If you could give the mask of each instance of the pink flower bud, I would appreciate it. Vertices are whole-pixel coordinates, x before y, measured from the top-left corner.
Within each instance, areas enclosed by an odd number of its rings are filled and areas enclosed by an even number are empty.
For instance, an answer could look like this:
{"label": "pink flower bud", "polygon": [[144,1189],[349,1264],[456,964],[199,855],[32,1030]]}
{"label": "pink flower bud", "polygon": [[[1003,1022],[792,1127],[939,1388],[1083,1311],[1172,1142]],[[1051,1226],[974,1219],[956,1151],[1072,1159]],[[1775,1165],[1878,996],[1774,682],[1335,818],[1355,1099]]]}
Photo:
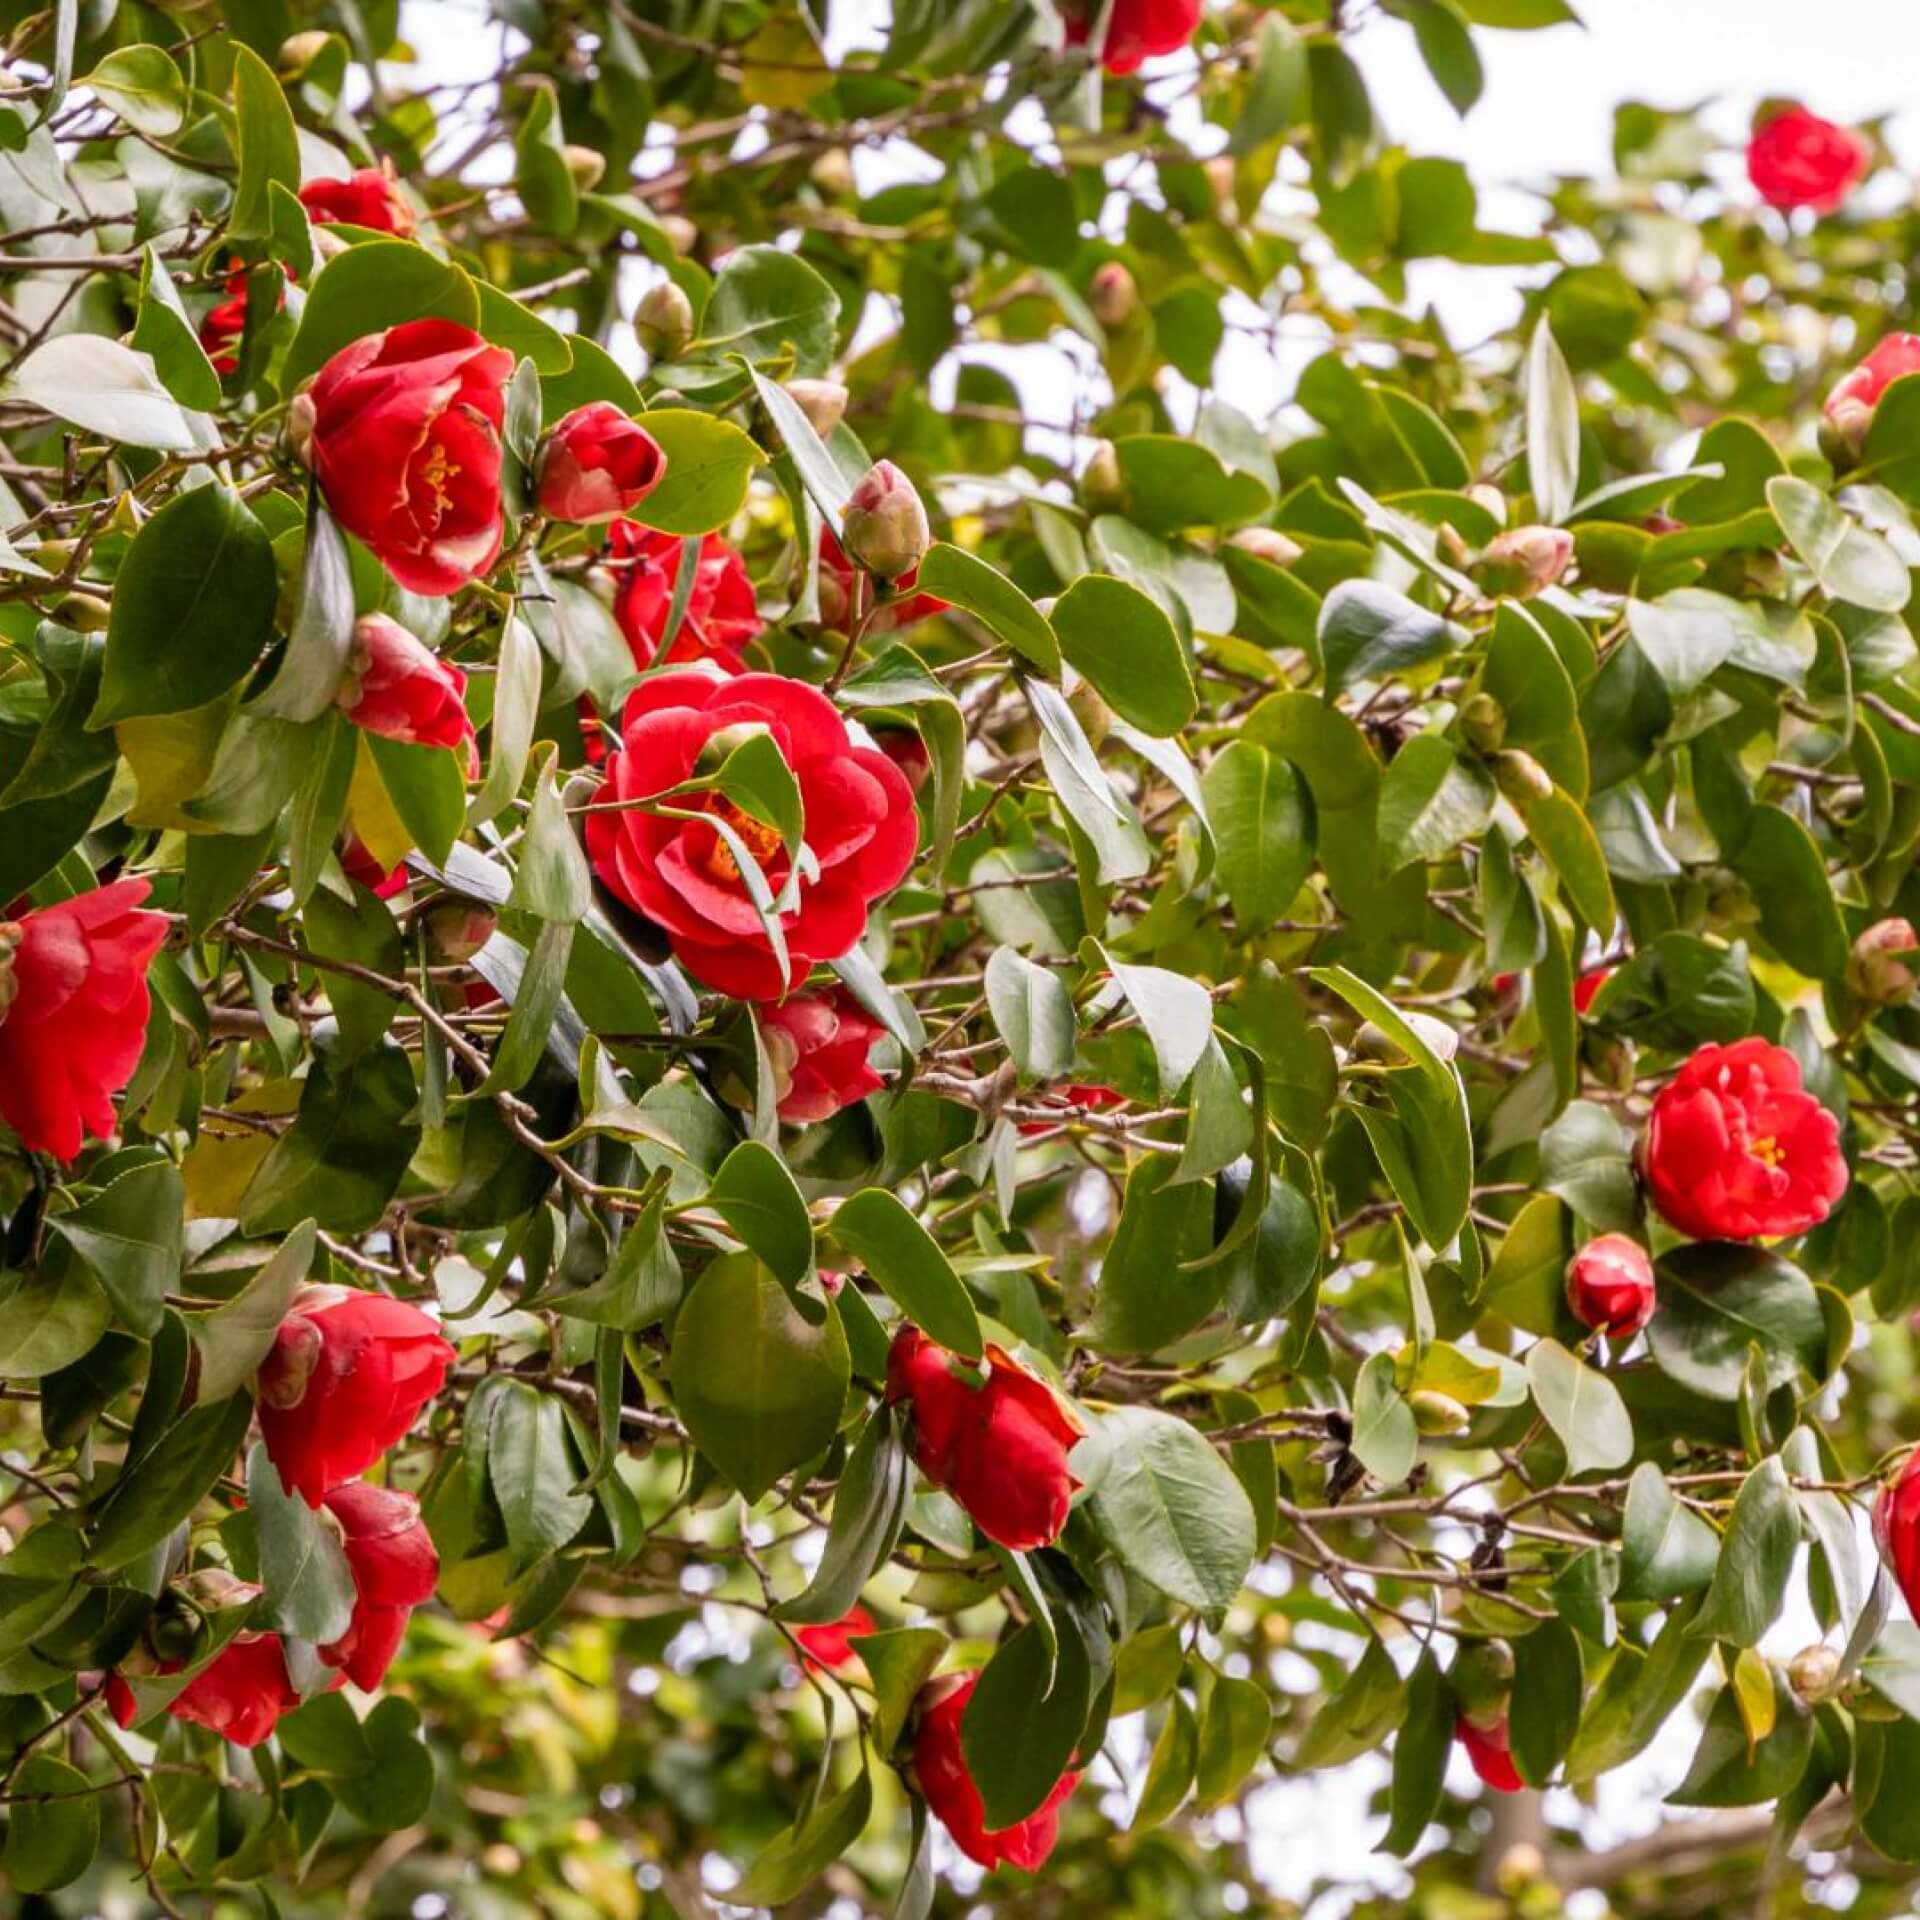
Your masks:
{"label": "pink flower bud", "polygon": [[353,629],[348,668],[335,699],[353,723],[371,733],[408,744],[463,750],[466,761],[476,760],[474,727],[464,704],[466,675],[441,659],[389,616],[379,613],[362,616]]}
{"label": "pink flower bud", "polygon": [[1607,1233],[1592,1239],[1577,1251],[1567,1268],[1567,1299],[1574,1316],[1589,1329],[1615,1337],[1628,1337],[1639,1332],[1652,1317],[1657,1303],[1652,1263],[1643,1247],[1622,1233]]}
{"label": "pink flower bud", "polygon": [[1474,581],[1489,595],[1528,599],[1558,582],[1572,558],[1574,546],[1573,534],[1563,529],[1531,524],[1498,534],[1473,564]]}
{"label": "pink flower bud", "polygon": [[1869,355],[1839,381],[1828,396],[1823,409],[1820,433],[1822,447],[1837,466],[1851,466],[1859,460],[1877,407],[1887,387],[1903,376],[1920,372],[1920,335],[1897,333],[1882,339]]}
{"label": "pink flower bud", "polygon": [[622,517],[647,497],[666,475],[669,460],[653,436],[611,402],[596,401],[572,410],[561,419],[547,439],[539,460],[537,494],[539,509],[551,518],[581,524],[599,524]]}
{"label": "pink flower bud", "polygon": [[1138,303],[1137,285],[1131,271],[1121,261],[1107,261],[1094,272],[1089,287],[1089,304],[1097,320],[1106,328],[1119,328],[1133,315]]}
{"label": "pink flower bud", "polygon": [[847,387],[837,382],[813,379],[794,379],[785,383],[785,391],[795,403],[819,437],[827,439],[843,421],[850,397]]}
{"label": "pink flower bud", "polygon": [[1900,1005],[1912,997],[1916,984],[1915,975],[1902,958],[1920,948],[1920,941],[1906,918],[1885,918],[1865,929],[1854,941],[1846,971],[1846,982],[1850,990],[1861,999],[1878,1006]]}
{"label": "pink flower bud", "polygon": [[882,460],[869,469],[850,497],[844,515],[843,550],[857,566],[882,581],[894,581],[916,569],[931,547],[932,538],[925,507],[915,487],[893,462]]}
{"label": "pink flower bud", "polygon": [[641,345],[653,359],[672,359],[692,341],[695,321],[692,306],[687,294],[672,280],[662,280],[649,289],[636,308],[634,324]]}

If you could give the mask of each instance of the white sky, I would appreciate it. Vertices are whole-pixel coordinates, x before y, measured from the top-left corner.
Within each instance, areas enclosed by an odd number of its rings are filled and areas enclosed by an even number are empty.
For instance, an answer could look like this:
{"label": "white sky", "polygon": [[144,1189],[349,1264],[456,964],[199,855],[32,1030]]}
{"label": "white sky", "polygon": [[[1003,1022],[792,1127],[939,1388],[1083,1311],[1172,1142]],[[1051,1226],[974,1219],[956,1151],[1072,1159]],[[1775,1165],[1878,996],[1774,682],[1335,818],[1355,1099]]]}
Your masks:
{"label": "white sky", "polygon": [[[1890,114],[1889,140],[1908,165],[1920,156],[1920,111],[1902,107],[1920,70],[1920,0],[1577,0],[1588,24],[1536,33],[1477,33],[1488,76],[1482,100],[1462,122],[1427,77],[1407,27],[1381,15],[1368,20],[1354,44],[1387,134],[1413,151],[1461,158],[1477,180],[1486,224],[1524,231],[1537,216],[1537,202],[1522,190],[1555,174],[1610,171],[1613,106],[1628,98],[1667,108],[1711,103],[1709,122],[1729,140],[1723,179],[1742,191],[1737,148],[1755,102],[1771,94],[1794,94],[1827,117],[1854,122]],[[1273,1781],[1251,1801],[1253,1858],[1263,1880],[1280,1896],[1302,1898],[1317,1876],[1335,1874],[1349,1890],[1316,1903],[1310,1920],[1332,1920],[1371,1889],[1409,1886],[1397,1863],[1369,1851],[1380,1824],[1367,1805],[1386,1777],[1386,1760],[1371,1755],[1338,1773]],[[1599,1783],[1596,1808],[1586,1812],[1562,1789],[1549,1794],[1549,1816],[1577,1826],[1596,1848],[1648,1831],[1669,1817],[1660,1800],[1682,1778],[1697,1735],[1684,1709],[1638,1763]],[[500,39],[477,0],[405,0],[404,22],[425,78],[443,83],[493,72]],[[1414,303],[1436,302],[1457,339],[1474,340],[1508,323],[1518,308],[1513,277],[1423,262],[1410,277]],[[1096,377],[1090,352],[1070,344],[978,353],[1014,375],[1033,419],[1068,423],[1076,384]],[[1237,404],[1262,418],[1283,404],[1301,367],[1324,343],[1304,334],[1278,364],[1245,340],[1228,347],[1215,375]],[[834,0],[829,51],[835,56],[882,39],[889,0]],[[1783,1658],[1816,1636],[1798,1580],[1787,1616],[1765,1640],[1766,1651]],[[927,170],[926,156],[901,148],[860,157],[862,187]],[[1602,1896],[1578,1893],[1567,1904],[1575,1920],[1607,1912]],[[1139,1783],[1145,1749],[1123,1729],[1119,1749]],[[1874,193],[1898,201],[1901,183],[1883,176]],[[952,369],[935,374],[935,399],[951,394]],[[1173,93],[1185,63],[1159,62]],[[1472,1773],[1456,1755],[1453,1784],[1468,1788]],[[510,155],[489,177],[511,179]],[[1123,1817],[1128,1796],[1109,1796]]]}

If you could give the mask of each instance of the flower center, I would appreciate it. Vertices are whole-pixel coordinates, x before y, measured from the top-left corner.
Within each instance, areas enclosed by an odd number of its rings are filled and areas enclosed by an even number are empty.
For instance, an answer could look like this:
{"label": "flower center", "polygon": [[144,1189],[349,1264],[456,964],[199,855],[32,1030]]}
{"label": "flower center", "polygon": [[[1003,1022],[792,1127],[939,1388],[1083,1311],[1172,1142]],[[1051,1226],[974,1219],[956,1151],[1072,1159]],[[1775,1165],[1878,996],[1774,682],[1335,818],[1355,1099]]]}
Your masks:
{"label": "flower center", "polygon": [[1783,1150],[1774,1136],[1769,1135],[1750,1142],[1748,1152],[1771,1170],[1777,1168],[1784,1158]]}
{"label": "flower center", "polygon": [[435,517],[443,517],[452,505],[449,484],[463,469],[450,458],[444,443],[435,440],[419,470],[420,477],[432,492]]}
{"label": "flower center", "polygon": [[[701,809],[730,827],[764,871],[775,853],[781,850],[783,842],[778,830],[750,816],[723,795],[712,794],[701,797]],[[712,877],[723,882],[735,882],[741,878],[741,870],[732,848],[724,837],[716,835],[714,844],[706,859],[707,870]]]}

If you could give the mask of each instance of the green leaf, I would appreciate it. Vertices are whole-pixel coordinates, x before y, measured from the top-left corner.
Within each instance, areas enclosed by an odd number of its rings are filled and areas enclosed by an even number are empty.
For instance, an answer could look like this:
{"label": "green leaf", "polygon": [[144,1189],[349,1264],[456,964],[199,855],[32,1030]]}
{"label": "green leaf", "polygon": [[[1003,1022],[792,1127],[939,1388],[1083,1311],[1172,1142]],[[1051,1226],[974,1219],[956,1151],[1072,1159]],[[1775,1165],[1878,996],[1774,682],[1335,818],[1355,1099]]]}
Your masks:
{"label": "green leaf", "polygon": [[1184,1696],[1176,1693],[1170,1701],[1167,1714],[1149,1759],[1146,1778],[1130,1824],[1130,1832],[1146,1833],[1167,1822],[1179,1809],[1193,1787],[1198,1761],[1198,1732],[1194,1715]]}
{"label": "green leaf", "polygon": [[904,1445],[894,1411],[883,1404],[872,1414],[849,1455],[835,1492],[825,1548],[807,1591],[775,1609],[779,1619],[821,1625],[842,1620],[853,1607],[869,1579],[885,1565],[902,1530],[914,1485],[914,1461]]}
{"label": "green leaf", "polygon": [[91,1350],[109,1325],[114,1314],[106,1292],[85,1268],[68,1264],[64,1275],[59,1262],[48,1260],[28,1272],[0,1279],[0,1379],[36,1380],[74,1362]]}
{"label": "green leaf", "polygon": [[1582,1661],[1578,1637],[1563,1620],[1548,1620],[1514,1642],[1514,1680],[1508,1722],[1513,1759],[1521,1777],[1533,1786],[1545,1786],[1572,1743],[1580,1720],[1583,1696]]}
{"label": "green leaf", "polygon": [[1308,1721],[1290,1763],[1299,1772],[1343,1765],[1361,1754],[1379,1749],[1404,1719],[1408,1710],[1408,1690],[1381,1640],[1370,1636],[1358,1661],[1345,1673],[1338,1688]]}
{"label": "green leaf", "polygon": [[737,353],[755,367],[777,360],[791,348],[794,373],[807,378],[823,375],[836,349],[840,303],[838,294],[820,274],[796,255],[769,245],[748,245],[729,252],[716,278],[702,323],[701,349],[718,354]]}
{"label": "green leaf", "polygon": [[790,1903],[861,1836],[871,1815],[872,1789],[870,1775],[863,1770],[851,1785],[813,1809],[792,1829],[778,1838],[756,1860],[732,1893],[744,1905],[780,1907]]}
{"label": "green leaf", "polygon": [[383,239],[359,243],[334,256],[313,279],[281,377],[287,391],[317,372],[335,352],[372,332],[417,319],[435,316],[478,330],[481,306],[473,283],[464,272],[410,241]]}
{"label": "green leaf", "polygon": [[570,821],[552,765],[553,751],[545,749],[536,777],[509,905],[532,913],[550,925],[575,925],[585,917],[592,903],[592,876],[585,853]]}
{"label": "green leaf", "polygon": [[1908,568],[1888,541],[1862,527],[1813,483],[1791,475],[1779,475],[1767,482],[1766,500],[1795,552],[1830,598],[1873,610],[1897,614],[1908,604],[1912,583]]}
{"label": "green leaf", "polygon": [[1064,812],[1090,845],[1097,860],[1096,881],[1101,885],[1140,877],[1151,870],[1154,855],[1133,811],[1120,796],[1098,760],[1073,708],[1057,689],[1041,680],[1025,679],[1022,686],[1040,727],[1040,753],[1047,780]]}
{"label": "green leaf", "polygon": [[921,564],[916,584],[918,591],[932,594],[980,620],[994,636],[1051,679],[1059,676],[1062,645],[1052,625],[1020,587],[995,568],[965,550],[937,541]]}
{"label": "green leaf", "polygon": [[1590,1004],[1588,1017],[1605,1032],[1623,1034],[1641,1044],[1681,1053],[1709,1041],[1728,1045],[1753,1031],[1757,999],[1744,941],[1723,948],[1688,932],[1676,930],[1659,934],[1613,972]]}
{"label": "green leaf", "polygon": [[178,132],[186,117],[189,93],[177,66],[163,48],[150,45],[131,45],[110,50],[80,82],[138,132],[163,140]]}
{"label": "green leaf", "polygon": [[1143,1027],[1152,1046],[1163,1097],[1172,1099],[1186,1083],[1205,1051],[1213,1030],[1213,1003],[1207,989],[1197,981],[1165,968],[1123,964],[1104,954],[1113,978]]}
{"label": "green leaf", "polygon": [[0,1864],[11,1889],[27,1896],[50,1893],[71,1884],[89,1869],[99,1845],[101,1794],[81,1771],[51,1754],[40,1750],[29,1755],[8,1780],[9,1822]]}
{"label": "green leaf", "polygon": [[1660,1306],[1647,1332],[1654,1358],[1664,1372],[1685,1387],[1712,1400],[1731,1403],[1739,1399],[1749,1346],[1758,1344],[1765,1358],[1768,1389],[1788,1384],[1802,1371],[1817,1379],[1825,1372],[1826,1326],[1818,1295],[1804,1272],[1764,1247],[1698,1242],[1673,1249],[1658,1262]]}
{"label": "green leaf", "polygon": [[1023,1081],[1049,1081],[1067,1072],[1073,1063],[1077,1041],[1077,1024],[1071,997],[1055,971],[1030,962],[1009,946],[995,948],[985,968],[984,983],[990,1014]]}
{"label": "green leaf", "polygon": [[714,1177],[705,1201],[727,1224],[731,1231],[774,1272],[784,1286],[794,1289],[813,1271],[813,1231],[807,1208],[792,1175],[780,1157],[759,1141],[747,1140],[734,1147]]}
{"label": "green leaf", "polygon": [[171,452],[190,452],[201,444],[193,421],[163,383],[151,355],[97,334],[73,332],[55,336],[36,348],[7,375],[0,394],[37,407],[88,432],[129,445]]}
{"label": "green leaf", "polygon": [[1668,1601],[1704,1590],[1710,1585],[1719,1554],[1720,1538],[1711,1526],[1676,1497],[1660,1469],[1649,1460],[1637,1467],[1629,1484],[1623,1522],[1620,1600]]}
{"label": "green leaf", "polygon": [[[310,951],[394,978],[405,969],[405,944],[386,902],[362,883],[349,881],[346,898],[332,891],[315,891],[303,914],[303,931]],[[339,1049],[342,1060],[356,1058],[381,1042],[400,1007],[397,999],[347,974],[329,972],[326,977],[328,997],[339,1027]]]}
{"label": "green leaf", "polygon": [[1089,1502],[1094,1521],[1126,1567],[1180,1604],[1215,1612],[1231,1603],[1251,1569],[1256,1547],[1255,1521],[1246,1493],[1226,1462],[1186,1421],[1145,1407],[1122,1407],[1103,1413],[1096,1429],[1102,1463]]}
{"label": "green leaf", "polygon": [[133,717],[184,712],[206,704],[250,673],[269,637],[279,586],[268,532],[234,490],[210,483],[179,494],[141,527],[121,564],[114,593],[100,695],[88,724],[96,729]]}
{"label": "green leaf", "polygon": [[1329,700],[1357,683],[1382,680],[1406,672],[1461,650],[1468,640],[1462,629],[1390,589],[1370,580],[1345,580],[1327,595],[1321,610],[1318,640]]}
{"label": "green leaf", "polygon": [[408,837],[434,864],[443,864],[465,823],[466,805],[464,751],[414,744],[363,732],[360,740],[367,753],[362,768],[370,766]]}
{"label": "green leaf", "polygon": [[1154,1353],[1200,1323],[1217,1306],[1226,1285],[1226,1269],[1219,1264],[1198,1265],[1214,1245],[1213,1194],[1206,1182],[1181,1181],[1171,1157],[1151,1153],[1136,1160],[1127,1177],[1124,1205],[1102,1265],[1089,1338],[1099,1347],[1114,1354]]}
{"label": "green leaf", "polygon": [[1272,1726],[1272,1709],[1264,1689],[1253,1680],[1221,1675],[1214,1678],[1200,1723],[1195,1781],[1195,1809],[1205,1812],[1231,1801],[1264,1753]]}
{"label": "green leaf", "polygon": [[1592,825],[1578,803],[1558,787],[1543,795],[1528,793],[1519,807],[1533,840],[1557,874],[1571,906],[1588,925],[1598,929],[1611,929],[1615,916],[1614,896],[1605,857]]}
{"label": "green leaf", "polygon": [[252,1395],[242,1392],[220,1401],[203,1400],[170,1426],[147,1454],[109,1489],[90,1538],[89,1560],[95,1568],[107,1572],[127,1564],[168,1536],[198,1505],[233,1462],[253,1416]]}
{"label": "green leaf", "polygon": [[254,1519],[265,1616],[282,1633],[322,1645],[342,1639],[352,1622],[357,1587],[338,1533],[297,1495],[287,1492],[263,1442],[255,1442],[247,1461],[247,1506]]}
{"label": "green leaf", "polygon": [[989,1832],[1019,1823],[1039,1809],[1077,1752],[1091,1702],[1091,1677],[1085,1645],[1077,1631],[1065,1631],[1059,1637],[1057,1662],[1038,1623],[1029,1622],[995,1651],[968,1702],[961,1723],[962,1748],[981,1795]]}
{"label": "green leaf", "polygon": [[948,1643],[944,1633],[919,1626],[860,1636],[850,1642],[860,1654],[874,1685],[874,1749],[884,1757],[892,1757],[920,1689],[945,1654]]}
{"label": "green leaf", "polygon": [[564,136],[555,89],[544,79],[532,85],[529,105],[516,136],[516,187],[530,219],[541,231],[561,237],[572,234],[579,220],[579,189],[567,164]]}
{"label": "green leaf", "polygon": [[1174,624],[1158,603],[1135,586],[1109,575],[1087,573],[1072,583],[1054,604],[1050,620],[1062,654],[1119,716],[1155,738],[1175,735],[1195,718],[1198,698],[1190,664]]}
{"label": "green leaf", "polygon": [[752,1255],[726,1255],[714,1261],[691,1290],[674,1325],[670,1369],[675,1405],[695,1442],[734,1487],[755,1501],[783,1475],[825,1451],[837,1428],[850,1375],[850,1360],[838,1315],[829,1312],[818,1327],[805,1320],[774,1276]]}
{"label": "green leaf", "polygon": [[486,1470],[506,1531],[508,1547],[516,1572],[525,1570],[572,1541],[589,1519],[596,1505],[590,1495],[575,1491],[582,1475],[570,1441],[562,1401],[527,1382],[506,1379],[489,1405],[486,1432]]}
{"label": "green leaf", "polygon": [[1735,1687],[1725,1687],[1716,1695],[1686,1777],[1666,1798],[1671,1806],[1722,1808],[1761,1805],[1778,1799],[1798,1782],[1807,1765],[1813,1742],[1813,1718],[1780,1673],[1769,1674],[1773,1712],[1771,1728],[1762,1739],[1752,1741]]}
{"label": "green leaf", "polygon": [[316,492],[307,525],[299,593],[283,659],[269,687],[249,706],[253,713],[295,721],[312,721],[326,713],[335,701],[349,661],[355,615],[352,573],[344,538]]}
{"label": "green leaf", "polygon": [[1597,1230],[1629,1230],[1636,1224],[1639,1204],[1631,1157],[1632,1140],[1613,1113],[1595,1102],[1575,1101],[1545,1131],[1540,1138],[1541,1185],[1571,1205],[1583,1220]]}
{"label": "green leaf", "polygon": [[1251,740],[1240,739],[1230,742],[1210,763],[1201,781],[1216,851],[1216,869],[1243,935],[1255,936],[1286,913],[1312,867],[1314,839],[1311,803],[1305,785],[1289,763]]}
{"label": "green leaf", "polygon": [[70,1212],[49,1215],[47,1225],[64,1239],[98,1279],[113,1306],[116,1323],[140,1339],[151,1338],[162,1322],[164,1297],[177,1283],[183,1257],[185,1194],[178,1171],[169,1162],[155,1162],[130,1169]]}
{"label": "green leaf", "polygon": [[1528,353],[1526,373],[1526,438],[1529,481],[1539,518],[1552,525],[1565,521],[1578,493],[1580,434],[1578,397],[1571,373],[1544,314],[1535,327]]}
{"label": "green leaf", "polygon": [[849,1197],[833,1214],[827,1229],[833,1240],[886,1291],[908,1317],[938,1344],[969,1359],[978,1359],[985,1347],[974,1303],[941,1247],[892,1192],[870,1187]]}
{"label": "green leaf", "polygon": [[279,1723],[275,1734],[289,1756],[304,1769],[323,1777],[334,1798],[357,1819],[378,1832],[394,1832],[417,1824],[428,1809],[435,1788],[432,1756],[421,1737],[419,1709],[410,1701],[395,1696],[381,1700],[361,1723],[342,1694],[329,1693],[318,1696]]}
{"label": "green leaf", "polygon": [[290,107],[274,72],[250,47],[237,43],[233,49],[233,95],[237,180],[227,222],[229,233],[243,237],[268,235],[272,230],[268,184],[276,181],[297,195],[302,180],[298,132]]}
{"label": "green leaf", "polygon": [[646,526],[686,537],[702,536],[727,526],[744,507],[754,471],[766,458],[750,436],[727,420],[689,409],[657,408],[645,414],[646,429],[667,456],[667,471],[657,487],[647,497],[636,517]]}
{"label": "green leaf", "polygon": [[1252,472],[1228,465],[1214,450],[1198,441],[1167,434],[1126,435],[1113,442],[1127,494],[1127,516],[1156,534],[1170,534],[1185,528],[1233,528],[1267,515],[1274,503],[1273,488]]}
{"label": "green leaf", "polygon": [[1445,1766],[1453,1741],[1455,1710],[1451,1689],[1430,1650],[1422,1653],[1408,1684],[1406,1714],[1394,1744],[1390,1798],[1390,1823],[1378,1849],[1404,1858],[1415,1848],[1438,1810],[1443,1789]]}
{"label": "green leaf", "polygon": [[269,1351],[293,1298],[310,1273],[317,1242],[315,1223],[310,1218],[299,1223],[239,1294],[210,1312],[188,1318],[188,1327],[199,1350],[197,1384],[200,1397],[208,1402],[226,1399],[247,1383]]}
{"label": "green leaf", "polygon": [[1780,1614],[1802,1531],[1785,1467],[1778,1456],[1770,1456],[1748,1474],[1737,1495],[1710,1588],[1690,1631],[1696,1636],[1744,1647],[1755,1645]]}
{"label": "green leaf", "polygon": [[1777,806],[1759,806],[1748,815],[1746,830],[1731,863],[1752,889],[1760,910],[1761,932],[1787,963],[1811,979],[1834,979],[1845,970],[1849,940],[1822,854],[1803,824]]}
{"label": "green leaf", "polygon": [[1408,1478],[1417,1457],[1418,1434],[1413,1412],[1398,1388],[1393,1354],[1379,1351],[1363,1363],[1356,1378],[1352,1410],[1352,1452],[1368,1470],[1386,1486],[1398,1486]]}
{"label": "green leaf", "polygon": [[1379,805],[1380,855],[1385,871],[1441,858],[1488,826],[1498,796],[1492,779],[1477,761],[1456,753],[1451,745],[1437,735],[1424,735],[1406,743],[1388,768],[1382,783]]}
{"label": "green leaf", "polygon": [[1526,1362],[1533,1398],[1566,1451],[1569,1478],[1593,1469],[1623,1466],[1633,1457],[1634,1441],[1632,1422],[1616,1388],[1603,1374],[1586,1366],[1558,1342],[1550,1338],[1539,1341],[1528,1351]]}

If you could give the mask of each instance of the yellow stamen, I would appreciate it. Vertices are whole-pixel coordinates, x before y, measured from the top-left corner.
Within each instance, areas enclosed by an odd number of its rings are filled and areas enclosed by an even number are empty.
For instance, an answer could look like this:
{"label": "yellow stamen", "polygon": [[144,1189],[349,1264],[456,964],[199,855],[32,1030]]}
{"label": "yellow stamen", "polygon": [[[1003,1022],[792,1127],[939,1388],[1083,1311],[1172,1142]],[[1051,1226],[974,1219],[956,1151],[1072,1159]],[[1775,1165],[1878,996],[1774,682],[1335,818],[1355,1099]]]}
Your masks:
{"label": "yellow stamen", "polygon": [[451,460],[443,442],[435,441],[419,470],[420,477],[432,492],[436,518],[445,514],[451,504],[449,484],[463,469]]}
{"label": "yellow stamen", "polygon": [[1778,1168],[1784,1157],[1783,1151],[1774,1136],[1765,1136],[1750,1143],[1748,1151],[1770,1169]]}
{"label": "yellow stamen", "polygon": [[[783,844],[779,831],[745,813],[723,795],[705,796],[702,809],[729,825],[763,869]],[[711,877],[724,882],[738,881],[741,867],[725,838],[716,835],[715,843],[707,858],[706,864]]]}

